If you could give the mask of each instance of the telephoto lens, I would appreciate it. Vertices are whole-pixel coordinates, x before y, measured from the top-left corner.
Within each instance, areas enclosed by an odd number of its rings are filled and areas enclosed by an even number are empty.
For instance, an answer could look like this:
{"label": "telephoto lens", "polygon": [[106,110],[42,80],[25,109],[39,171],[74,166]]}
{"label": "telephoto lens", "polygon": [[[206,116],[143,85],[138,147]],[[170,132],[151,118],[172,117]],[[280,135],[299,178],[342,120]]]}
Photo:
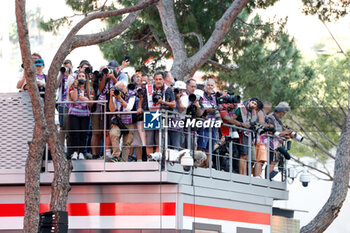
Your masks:
{"label": "telephoto lens", "polygon": [[85,84],[85,80],[81,79],[78,79],[78,85],[82,85]]}
{"label": "telephoto lens", "polygon": [[176,95],[180,93],[180,90],[177,88],[175,88],[173,92],[174,92],[175,96]]}

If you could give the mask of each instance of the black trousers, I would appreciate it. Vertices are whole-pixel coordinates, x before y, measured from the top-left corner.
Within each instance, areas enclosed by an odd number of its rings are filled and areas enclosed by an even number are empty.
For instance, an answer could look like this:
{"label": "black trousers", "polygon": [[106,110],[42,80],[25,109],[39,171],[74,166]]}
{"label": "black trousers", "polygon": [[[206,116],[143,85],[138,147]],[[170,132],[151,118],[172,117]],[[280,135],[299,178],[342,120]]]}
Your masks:
{"label": "black trousers", "polygon": [[85,150],[87,135],[87,134],[89,127],[89,116],[82,117],[82,116],[69,115],[70,137],[70,144],[71,150],[68,150],[74,152],[83,153]]}

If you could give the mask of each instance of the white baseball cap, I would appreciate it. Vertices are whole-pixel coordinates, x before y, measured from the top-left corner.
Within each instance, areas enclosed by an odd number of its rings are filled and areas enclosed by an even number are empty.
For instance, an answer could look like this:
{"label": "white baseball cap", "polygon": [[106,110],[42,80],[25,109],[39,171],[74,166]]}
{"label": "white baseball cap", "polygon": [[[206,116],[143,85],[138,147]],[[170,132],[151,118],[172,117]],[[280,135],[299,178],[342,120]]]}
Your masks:
{"label": "white baseball cap", "polygon": [[174,88],[176,88],[184,90],[186,89],[186,84],[182,81],[176,81],[173,87]]}

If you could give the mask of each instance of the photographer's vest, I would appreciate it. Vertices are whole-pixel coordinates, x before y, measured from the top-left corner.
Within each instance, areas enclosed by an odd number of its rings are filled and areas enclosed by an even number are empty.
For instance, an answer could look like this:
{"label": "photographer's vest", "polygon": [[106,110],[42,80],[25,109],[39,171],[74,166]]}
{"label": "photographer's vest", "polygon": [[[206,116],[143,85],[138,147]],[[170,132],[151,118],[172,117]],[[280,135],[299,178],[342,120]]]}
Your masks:
{"label": "photographer's vest", "polygon": [[[100,100],[109,100],[109,98],[107,98],[109,94],[110,90],[110,89],[113,85],[114,84],[112,79],[111,79],[107,77],[106,76],[105,85],[102,91],[99,95],[97,99]],[[101,103],[97,103],[100,105],[104,105],[104,103],[100,102]]]}
{"label": "photographer's vest", "polygon": [[[204,93],[201,103],[201,110],[203,113],[205,109],[215,108],[217,105],[216,106],[216,101],[214,97],[212,96],[209,97],[205,92]],[[215,119],[215,113],[213,114],[209,114],[208,112],[208,115],[207,115],[209,119]]]}
{"label": "photographer's vest", "polygon": [[[272,113],[267,116],[267,119],[271,119],[274,123],[274,127],[276,131],[276,132],[280,132],[284,130],[283,129],[281,123],[274,114],[275,113]],[[274,150],[278,148],[280,146],[281,142],[279,139],[273,138],[270,137],[270,148]]]}
{"label": "photographer's vest", "polygon": [[[256,111],[255,110],[249,111],[247,110],[244,104],[243,104],[239,106],[243,123],[247,123],[249,124],[257,121],[258,120],[258,116]],[[247,137],[249,134],[249,132],[248,131],[244,131],[244,133]]]}
{"label": "photographer's vest", "polygon": [[[153,94],[156,90],[155,91],[154,85],[147,85],[146,88],[146,93],[147,97],[148,105],[149,110],[159,110],[161,109],[161,105],[159,104],[154,104],[153,101],[153,97],[152,99]],[[164,102],[165,100],[165,93],[168,87],[164,84],[161,91],[162,91],[162,98]]]}
{"label": "photographer's vest", "polygon": [[[134,107],[136,99],[135,95],[135,91],[131,90],[128,90],[127,96],[125,100],[128,104],[129,105],[131,103]],[[133,122],[132,118],[132,114],[118,114],[118,115],[123,123],[126,124],[132,124]],[[115,104],[116,110],[116,112],[125,111],[123,112],[130,111],[124,108],[119,100],[117,100]],[[129,101],[133,101],[133,103],[129,102]],[[112,117],[112,118],[113,119],[115,116]],[[135,98],[132,98],[133,97]]]}

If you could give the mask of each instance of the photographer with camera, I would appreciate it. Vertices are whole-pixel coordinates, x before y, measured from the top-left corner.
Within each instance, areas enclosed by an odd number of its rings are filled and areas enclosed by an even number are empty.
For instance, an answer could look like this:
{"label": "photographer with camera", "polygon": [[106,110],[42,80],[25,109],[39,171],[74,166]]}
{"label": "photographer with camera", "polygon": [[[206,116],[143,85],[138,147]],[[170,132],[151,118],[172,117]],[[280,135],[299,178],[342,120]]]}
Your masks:
{"label": "photographer with camera", "polygon": [[[16,86],[19,91],[22,92],[27,90],[26,83],[26,79],[24,75],[24,73],[25,75],[24,70],[20,72],[18,79],[17,86]],[[32,60],[35,65],[35,60],[38,59],[42,59],[41,55],[37,53],[33,53],[32,56]],[[23,63],[21,66],[23,70]]]}
{"label": "photographer with camera", "polygon": [[[215,95],[214,97],[213,93],[215,86],[215,82],[214,80],[210,78],[205,81],[203,97],[200,101],[201,110],[202,114],[202,118],[207,119],[216,120],[221,119],[220,115],[217,109],[217,105]],[[216,145],[217,134],[217,130],[218,129],[214,128],[211,129],[212,133],[211,135],[211,139],[209,137],[209,128],[202,128],[200,132],[199,133],[197,142],[198,146],[198,149],[204,151],[208,152],[209,148],[209,140],[213,140],[212,141],[212,148],[213,150],[215,143]],[[201,165],[204,167],[208,167],[209,165],[209,157],[208,155],[206,161]]]}
{"label": "photographer with camera", "polygon": [[[143,127],[143,114],[141,113],[142,114],[137,114],[135,115],[136,121],[137,131],[134,135],[134,139],[132,143],[132,145],[135,149],[136,157],[137,162],[147,161],[146,142],[146,135],[145,131]],[[139,102],[143,100],[143,96],[146,92],[147,81],[148,79],[148,75],[142,74],[140,80],[140,84],[138,87],[138,80],[137,78],[133,80],[136,84],[136,106],[138,106]]]}
{"label": "photographer with camera", "polygon": [[[234,121],[236,116],[235,116],[234,112],[235,112],[240,102],[240,96],[238,95],[233,95],[235,94],[231,91],[229,95],[227,90],[223,91],[223,95],[219,98],[218,99],[219,106],[218,107],[220,114],[224,124],[227,124],[234,125],[235,121]],[[237,141],[238,138],[239,140],[238,132],[234,129],[232,129],[231,134],[230,136],[230,130],[228,126],[226,126],[222,125],[220,129],[222,135],[228,143],[231,141]],[[233,152],[232,150],[233,159],[232,164],[233,162],[233,172],[238,173],[239,171],[239,155],[237,146],[236,144],[238,143],[233,143]],[[220,159],[222,164],[224,162],[222,158]],[[224,145],[220,145],[223,146],[228,146],[223,143],[222,144]],[[222,150],[217,150],[220,151]]]}
{"label": "photographer with camera", "polygon": [[[133,114],[116,114],[112,116],[111,121],[110,139],[112,144],[113,152],[111,161],[118,162],[118,158],[120,155],[120,142],[121,136],[123,139],[122,153],[121,160],[123,162],[127,162],[129,155],[135,129],[136,129],[135,123],[133,120]],[[119,81],[111,91],[110,96],[109,106],[110,112],[128,112],[136,109],[136,101],[135,90],[128,89],[123,81]]]}
{"label": "photographer with camera", "polygon": [[[91,103],[73,103],[69,105],[68,115],[69,114],[70,140],[70,151],[75,152],[71,156],[72,160],[81,159],[81,160],[85,159],[84,154],[86,143],[86,139],[87,133],[89,126],[89,120]],[[86,101],[93,100],[93,92],[90,86],[86,73],[82,71],[79,71],[76,78],[73,83],[69,88],[68,101],[77,101],[82,102]]]}
{"label": "photographer with camera", "polygon": [[[295,137],[292,134],[292,130],[283,128],[283,124],[281,120],[290,109],[289,104],[286,102],[280,102],[275,108],[273,113],[269,114],[266,118],[266,123],[272,125],[275,130],[275,135],[279,137],[282,137],[287,139]],[[270,179],[272,179],[277,173],[278,172],[274,172],[274,168],[278,161],[279,148],[281,147],[282,143],[282,141],[278,139],[274,138],[270,138],[270,168],[269,166]],[[285,159],[289,159],[291,158],[287,158]]]}
{"label": "photographer with camera", "polygon": [[[72,64],[70,60],[64,60],[63,65],[60,69],[60,73],[58,74],[57,81],[58,97],[57,101],[67,101],[69,83],[75,82],[74,81],[74,77],[70,74],[72,74],[72,69],[70,68]],[[57,109],[59,114],[60,134],[60,140],[62,145],[64,146],[64,143],[66,135],[65,131],[69,128],[67,123],[68,119],[68,113],[69,105],[67,104],[58,104]]]}
{"label": "photographer with camera", "polygon": [[174,85],[173,90],[175,97],[176,103],[176,107],[173,111],[178,113],[176,114],[172,114],[171,119],[168,118],[170,122],[168,123],[167,121],[168,127],[168,144],[170,148],[175,149],[181,149],[181,145],[183,141],[183,129],[179,127],[178,123],[181,119],[180,114],[184,112],[186,109],[183,105],[181,101],[181,97],[186,90],[186,84],[182,81],[176,81]]}
{"label": "photographer with camera", "polygon": [[[106,67],[101,67],[99,74],[99,84],[97,100],[102,101],[106,100],[109,101],[110,99],[110,91],[117,82],[122,80],[126,86],[128,82],[124,80],[124,73],[119,75],[117,79],[116,76],[120,71],[122,69],[127,65],[130,64],[126,62],[122,63],[124,64],[120,69],[118,62],[112,59]],[[96,145],[99,141],[97,139],[101,138],[104,129],[109,129],[111,128],[111,115],[104,115],[104,112],[109,112],[109,102],[105,105],[99,102],[96,106],[96,109],[94,113],[98,119],[99,123],[98,124],[98,129],[98,133],[94,133],[92,141],[92,144]],[[110,140],[109,131],[107,130],[106,133],[106,157],[110,158],[112,155],[111,150],[107,148],[109,148],[111,144]],[[94,116],[93,122],[94,128],[97,127],[97,121]],[[98,157],[94,154],[98,151],[93,151],[93,157]],[[106,117],[106,126],[105,121],[104,117]]]}
{"label": "photographer with camera", "polygon": [[[138,105],[138,114],[142,114],[143,111],[156,110],[172,110],[176,108],[176,105],[174,93],[172,89],[164,84],[165,75],[164,72],[156,72],[154,75],[155,85],[146,85],[146,90],[143,94]],[[158,137],[159,131],[157,130],[146,130],[147,155],[153,153],[153,146],[159,145],[159,135]],[[156,146],[156,151],[160,150]]]}
{"label": "photographer with camera", "polygon": [[[258,121],[258,116],[256,111],[258,104],[258,99],[254,97],[248,100],[245,100],[236,110],[234,114],[236,119],[232,122],[237,126],[243,128],[250,129],[253,124]],[[239,151],[240,158],[239,163],[239,173],[247,176],[247,167],[248,153],[251,145],[249,145],[249,134],[252,139],[253,135],[248,131],[240,130]]]}

